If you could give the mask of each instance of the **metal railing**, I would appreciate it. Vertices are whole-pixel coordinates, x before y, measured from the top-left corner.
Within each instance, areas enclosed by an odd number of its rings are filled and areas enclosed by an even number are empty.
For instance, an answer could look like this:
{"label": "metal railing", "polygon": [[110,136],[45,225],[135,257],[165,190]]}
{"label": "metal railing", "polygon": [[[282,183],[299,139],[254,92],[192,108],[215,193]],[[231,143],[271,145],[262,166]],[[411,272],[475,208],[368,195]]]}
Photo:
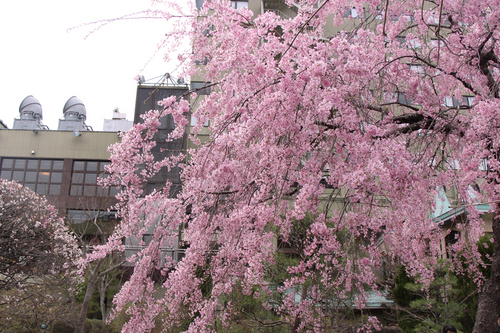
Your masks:
{"label": "metal railing", "polygon": [[288,20],[292,19],[292,18],[281,11],[277,9],[265,9],[264,12],[272,12],[278,16],[283,20]]}

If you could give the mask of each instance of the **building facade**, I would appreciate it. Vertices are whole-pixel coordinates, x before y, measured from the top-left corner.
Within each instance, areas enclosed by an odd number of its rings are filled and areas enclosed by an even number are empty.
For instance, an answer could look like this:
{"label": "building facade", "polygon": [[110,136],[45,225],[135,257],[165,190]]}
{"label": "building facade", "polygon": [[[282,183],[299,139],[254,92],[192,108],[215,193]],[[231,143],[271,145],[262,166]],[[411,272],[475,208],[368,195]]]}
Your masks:
{"label": "building facade", "polygon": [[[105,167],[109,162],[108,146],[120,140],[117,134],[112,132],[86,132],[78,136],[74,136],[72,131],[0,130],[0,178],[19,182],[39,194],[46,196],[49,202],[57,208],[60,214],[66,216],[73,222],[80,225],[94,218],[114,219],[114,214],[107,211],[116,201],[114,197],[120,189],[114,188],[104,188],[98,184],[98,178],[106,175]],[[91,233],[91,229],[85,232]]]}
{"label": "building facade", "polygon": [[14,120],[14,128],[0,131],[0,178],[18,182],[31,189],[38,194],[46,196],[50,204],[57,208],[61,216],[67,217],[74,227],[75,231],[88,241],[97,237],[96,230],[89,226],[98,221],[107,221],[102,224],[109,234],[116,220],[115,213],[107,210],[116,203],[115,195],[120,191],[117,187],[105,188],[98,184],[99,177],[106,177],[106,166],[109,162],[108,146],[121,140],[116,132],[93,132],[91,126],[86,125],[86,107],[75,95],[67,101],[63,109],[63,117],[60,121],[58,130],[54,131],[42,124],[42,107],[36,98],[30,95],[23,100],[19,108],[20,118]]}

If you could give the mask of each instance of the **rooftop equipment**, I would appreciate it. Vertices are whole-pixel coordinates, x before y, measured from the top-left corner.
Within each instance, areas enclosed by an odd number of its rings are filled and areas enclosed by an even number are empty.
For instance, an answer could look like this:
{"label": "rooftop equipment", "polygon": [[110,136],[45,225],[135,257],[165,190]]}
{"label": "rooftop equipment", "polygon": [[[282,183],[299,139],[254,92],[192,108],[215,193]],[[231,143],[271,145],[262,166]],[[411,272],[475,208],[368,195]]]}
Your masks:
{"label": "rooftop equipment", "polygon": [[64,118],[59,120],[58,130],[69,131],[73,131],[76,133],[82,131],[93,131],[92,126],[87,126],[85,122],[86,118],[86,108],[82,101],[78,98],[76,96],[72,96],[66,103],[63,108]]}
{"label": "rooftop equipment", "polygon": [[14,124],[13,129],[23,129],[36,131],[39,130],[48,130],[49,128],[45,125],[43,125],[41,120],[43,119],[42,113],[42,109],[41,105],[37,99],[31,95],[29,95],[22,101],[19,108],[20,118],[18,119],[14,119]]}

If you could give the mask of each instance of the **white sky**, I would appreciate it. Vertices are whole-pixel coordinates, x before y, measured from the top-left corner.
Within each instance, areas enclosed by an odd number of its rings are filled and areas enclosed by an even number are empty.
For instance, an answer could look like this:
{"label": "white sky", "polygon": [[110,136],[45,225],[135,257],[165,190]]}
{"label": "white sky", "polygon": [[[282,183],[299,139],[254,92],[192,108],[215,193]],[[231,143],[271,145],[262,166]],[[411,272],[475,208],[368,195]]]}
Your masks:
{"label": "white sky", "polygon": [[[137,74],[143,74],[147,80],[170,72],[174,77],[176,64],[168,64],[163,61],[164,50],[154,56],[158,44],[168,31],[168,26],[164,20],[126,20],[113,22],[84,38],[95,26],[84,26],[68,31],[69,28],[99,20],[119,17],[150,8],[151,0],[29,0],[15,1],[1,0],[0,5],[0,72],[4,78],[0,82],[0,119],[11,129],[15,118],[19,118],[19,105],[26,96],[32,95],[39,100],[43,110],[43,124],[48,125],[51,130],[57,130],[58,121],[63,115],[63,106],[71,96],[77,96],[85,104],[87,112],[87,124],[93,127],[94,131],[102,131],[103,119],[110,119],[114,108],[119,107],[121,113],[127,113],[127,120],[133,120],[137,84],[134,78]],[[153,55],[153,60],[147,64]],[[184,2],[191,0],[178,0]]]}

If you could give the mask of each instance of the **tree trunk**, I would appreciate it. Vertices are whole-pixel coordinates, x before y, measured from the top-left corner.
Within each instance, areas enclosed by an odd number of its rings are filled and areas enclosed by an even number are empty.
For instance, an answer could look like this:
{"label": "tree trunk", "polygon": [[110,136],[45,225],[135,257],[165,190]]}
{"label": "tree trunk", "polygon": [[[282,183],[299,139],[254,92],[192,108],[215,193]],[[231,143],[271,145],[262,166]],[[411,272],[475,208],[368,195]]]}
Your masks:
{"label": "tree trunk", "polygon": [[[297,333],[298,331],[298,329],[301,323],[300,313],[297,313],[295,317],[294,321],[290,328],[289,332],[292,333]],[[303,301],[307,296],[307,291],[308,287],[306,285],[302,285],[301,292],[301,301]]]}
{"label": "tree trunk", "polygon": [[104,321],[106,321],[106,309],[105,296],[108,285],[109,285],[105,279],[101,279],[101,284],[99,288],[100,303],[100,307],[102,319]]}
{"label": "tree trunk", "polygon": [[80,313],[76,321],[75,328],[75,333],[83,333],[84,331],[85,320],[87,315],[87,312],[91,302],[93,294],[94,293],[99,275],[99,270],[104,260],[100,259],[97,263],[93,270],[89,270],[89,276],[86,288],[86,290]]}
{"label": "tree trunk", "polygon": [[492,224],[494,243],[494,253],[491,259],[492,263],[491,274],[490,278],[486,281],[481,293],[479,294],[477,312],[473,333],[493,333],[495,330],[500,308],[500,215],[497,214],[494,218]]}

